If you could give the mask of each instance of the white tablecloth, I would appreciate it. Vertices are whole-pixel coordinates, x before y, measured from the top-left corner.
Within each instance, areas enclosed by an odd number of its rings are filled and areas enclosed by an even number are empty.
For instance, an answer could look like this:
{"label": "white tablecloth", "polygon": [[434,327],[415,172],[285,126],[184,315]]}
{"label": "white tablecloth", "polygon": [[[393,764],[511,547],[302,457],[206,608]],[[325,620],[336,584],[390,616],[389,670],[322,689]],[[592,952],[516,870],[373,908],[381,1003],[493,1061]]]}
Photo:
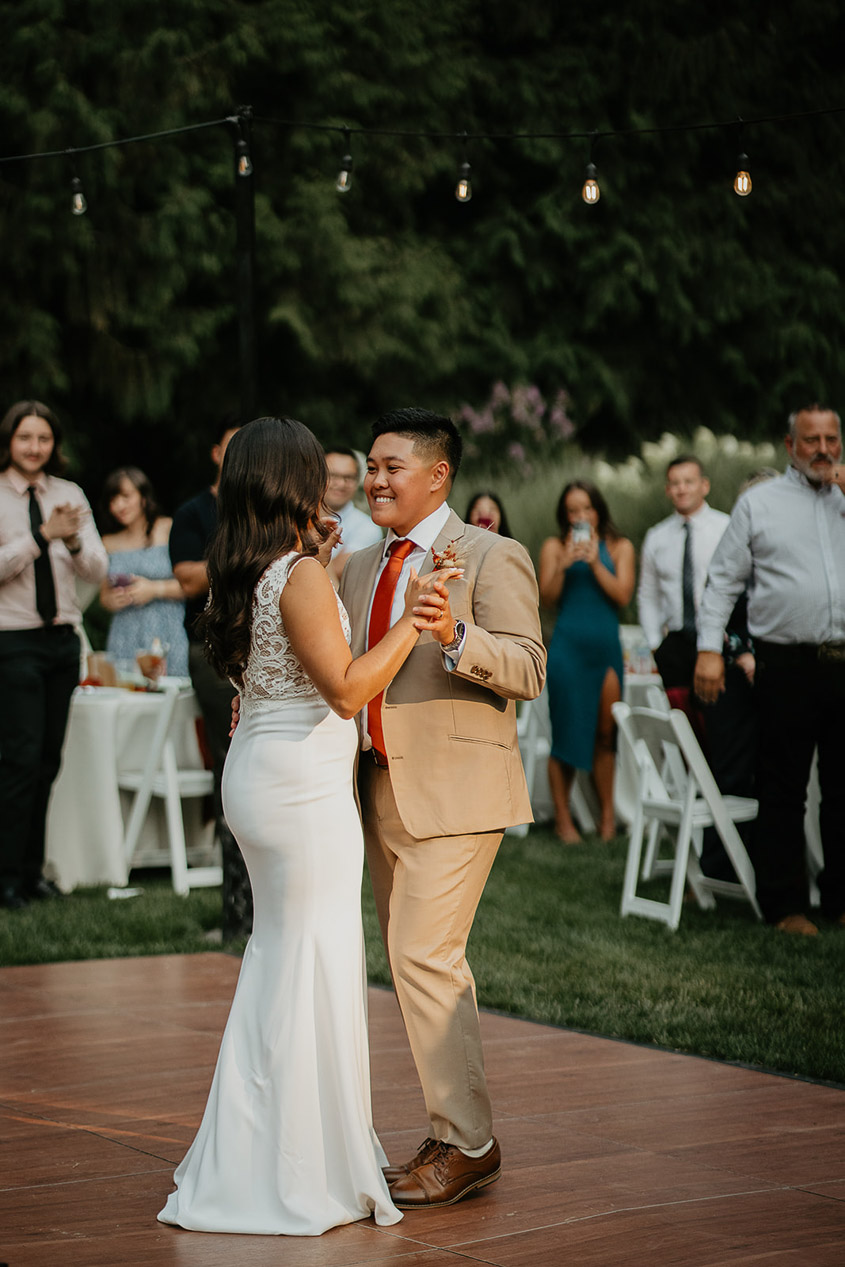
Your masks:
{"label": "white tablecloth", "polygon": [[[45,872],[67,892],[80,885],[127,885],[130,867],[123,853],[124,824],[131,807],[132,795],[118,789],[118,771],[138,770],[144,765],[163,694],[130,691],[118,688],[78,688],[73,696],[61,770],[53,790],[48,813]],[[189,769],[203,768],[195,728],[197,708],[193,690],[180,690],[172,733],[179,767]],[[162,802],[154,797],[132,866],[170,864]],[[183,801],[186,841],[190,853],[200,850],[207,861],[213,845],[213,824],[201,824],[202,804],[198,799]]]}

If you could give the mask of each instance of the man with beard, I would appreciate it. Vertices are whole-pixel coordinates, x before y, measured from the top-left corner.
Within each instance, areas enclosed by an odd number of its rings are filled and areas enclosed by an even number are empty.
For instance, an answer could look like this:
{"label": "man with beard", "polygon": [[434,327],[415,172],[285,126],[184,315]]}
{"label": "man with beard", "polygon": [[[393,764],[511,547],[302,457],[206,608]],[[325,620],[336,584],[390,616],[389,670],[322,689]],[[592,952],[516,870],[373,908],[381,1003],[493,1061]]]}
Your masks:
{"label": "man with beard", "polygon": [[707,586],[700,606],[695,692],[706,701],[714,701],[724,688],[723,632],[738,595],[748,585],[748,625],[757,656],[755,687],[760,726],[757,791],[760,806],[753,852],[759,903],[767,920],[783,932],[814,935],[819,931],[807,914],[809,902],[803,823],[806,792],[814,750],[818,751],[824,869],[819,878],[822,914],[845,926],[845,783],[841,774],[845,760],[845,735],[841,723],[845,692],[845,498],[842,491],[840,416],[829,407],[815,403],[790,414],[785,445],[791,462],[784,476],[752,487],[738,500],[727,529],[711,561]]}

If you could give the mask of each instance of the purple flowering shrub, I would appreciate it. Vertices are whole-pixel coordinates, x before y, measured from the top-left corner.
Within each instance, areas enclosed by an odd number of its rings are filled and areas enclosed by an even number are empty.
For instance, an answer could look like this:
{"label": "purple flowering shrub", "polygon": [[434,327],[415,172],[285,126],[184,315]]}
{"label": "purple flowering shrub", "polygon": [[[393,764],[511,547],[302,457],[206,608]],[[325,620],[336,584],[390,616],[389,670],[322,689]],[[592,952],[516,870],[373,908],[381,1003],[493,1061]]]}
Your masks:
{"label": "purple flowering shrub", "polygon": [[542,463],[557,455],[576,431],[567,411],[571,400],[564,389],[559,389],[550,403],[546,400],[536,385],[516,385],[509,387],[502,381],[494,382],[488,402],[478,411],[468,404],[460,406],[456,421],[463,435],[465,459],[469,465],[482,465],[489,471],[508,469],[530,477],[536,463]]}

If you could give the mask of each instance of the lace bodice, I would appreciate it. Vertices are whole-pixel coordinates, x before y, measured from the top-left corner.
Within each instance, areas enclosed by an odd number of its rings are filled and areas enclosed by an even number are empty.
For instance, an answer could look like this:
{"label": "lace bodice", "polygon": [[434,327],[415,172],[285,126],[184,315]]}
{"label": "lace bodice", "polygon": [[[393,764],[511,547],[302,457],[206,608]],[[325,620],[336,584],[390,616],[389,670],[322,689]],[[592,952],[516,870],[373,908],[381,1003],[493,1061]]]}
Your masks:
{"label": "lace bodice", "polygon": [[[257,584],[253,598],[251,648],[241,690],[242,707],[245,713],[289,700],[317,698],[319,694],[294,652],[287,637],[279,608],[280,597],[291,570],[299,556],[293,551],[270,564]],[[351,628],[347,612],[337,596],[340,619],[347,641],[351,640]]]}

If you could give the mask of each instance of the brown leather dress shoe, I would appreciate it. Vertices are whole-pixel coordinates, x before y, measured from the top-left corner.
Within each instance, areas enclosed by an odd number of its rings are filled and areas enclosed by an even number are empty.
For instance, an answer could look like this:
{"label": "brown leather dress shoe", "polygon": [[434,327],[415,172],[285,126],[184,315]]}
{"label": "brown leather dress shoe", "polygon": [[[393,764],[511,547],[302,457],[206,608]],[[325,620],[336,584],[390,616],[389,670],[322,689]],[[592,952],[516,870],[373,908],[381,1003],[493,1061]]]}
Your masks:
{"label": "brown leather dress shoe", "polygon": [[478,1158],[467,1157],[458,1147],[441,1142],[430,1152],[425,1160],[390,1185],[390,1195],[395,1205],[402,1210],[437,1208],[450,1205],[497,1180],[501,1172],[501,1154],[499,1144],[495,1139],[485,1155]]}
{"label": "brown leather dress shoe", "polygon": [[785,933],[809,936],[817,936],[819,930],[815,924],[802,914],[787,915],[775,924],[776,929]]}
{"label": "brown leather dress shoe", "polygon": [[423,1141],[415,1155],[408,1162],[395,1165],[389,1165],[381,1170],[389,1186],[402,1176],[407,1174],[418,1166],[423,1164],[427,1160],[431,1153],[439,1147],[439,1141],[430,1137]]}

